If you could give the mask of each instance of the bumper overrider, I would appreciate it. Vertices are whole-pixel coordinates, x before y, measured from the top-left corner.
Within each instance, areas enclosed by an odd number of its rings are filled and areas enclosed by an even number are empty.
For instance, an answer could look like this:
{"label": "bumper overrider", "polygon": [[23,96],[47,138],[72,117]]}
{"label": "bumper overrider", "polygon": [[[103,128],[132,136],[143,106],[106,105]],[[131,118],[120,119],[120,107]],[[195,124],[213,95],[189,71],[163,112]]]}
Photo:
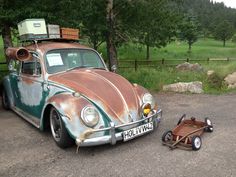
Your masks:
{"label": "bumper overrider", "polygon": [[[99,129],[90,130],[89,133],[90,134],[101,132],[109,131],[109,135],[106,135],[94,138],[86,138],[80,139],[82,138],[77,138],[75,142],[76,142],[77,146],[92,146],[106,144],[110,144],[115,145],[117,141],[122,141],[120,140],[126,141],[141,136],[154,130],[159,124],[161,120],[162,116],[162,111],[160,108],[158,111],[154,111],[152,115],[143,118],[137,121],[125,124],[115,126],[114,122],[110,122],[110,127]],[[128,130],[116,133],[118,129],[126,129],[128,128]],[[136,128],[137,128],[136,132],[132,131],[132,130]],[[133,127],[129,129],[128,127],[129,127]],[[147,127],[142,127],[145,126]]]}

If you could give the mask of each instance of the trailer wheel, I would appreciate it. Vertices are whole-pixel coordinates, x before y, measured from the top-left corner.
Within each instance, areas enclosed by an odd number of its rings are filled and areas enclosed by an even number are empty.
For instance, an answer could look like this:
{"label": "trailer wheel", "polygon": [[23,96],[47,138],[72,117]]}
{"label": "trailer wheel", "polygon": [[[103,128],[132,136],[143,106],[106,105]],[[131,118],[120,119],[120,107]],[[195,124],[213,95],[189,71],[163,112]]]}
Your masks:
{"label": "trailer wheel", "polygon": [[199,136],[193,136],[192,139],[192,149],[196,151],[200,149],[202,144],[201,137]]}
{"label": "trailer wheel", "polygon": [[178,125],[183,121],[185,120],[186,116],[186,114],[183,114],[181,118],[179,120],[177,124]]}
{"label": "trailer wheel", "polygon": [[162,136],[162,141],[165,142],[171,141],[173,138],[173,136],[172,131],[168,131],[164,132],[164,134]]}
{"label": "trailer wheel", "polygon": [[213,132],[213,126],[212,122],[209,118],[205,118],[205,122],[208,127],[206,128],[205,129],[206,132]]}

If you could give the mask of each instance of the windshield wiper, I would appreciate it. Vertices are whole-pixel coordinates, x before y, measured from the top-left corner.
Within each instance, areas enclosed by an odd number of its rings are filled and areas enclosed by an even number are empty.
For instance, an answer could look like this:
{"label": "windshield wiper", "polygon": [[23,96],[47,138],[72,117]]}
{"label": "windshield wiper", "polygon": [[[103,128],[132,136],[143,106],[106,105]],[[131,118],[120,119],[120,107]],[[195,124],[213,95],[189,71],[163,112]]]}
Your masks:
{"label": "windshield wiper", "polygon": [[95,69],[106,70],[106,68],[96,67],[88,66],[84,65],[82,66],[78,66],[71,68],[70,68],[65,71],[70,71],[76,69],[84,68]]}
{"label": "windshield wiper", "polygon": [[95,69],[106,70],[106,68],[96,67],[91,67],[91,69]]}
{"label": "windshield wiper", "polygon": [[70,71],[75,69],[86,68],[90,66],[75,66],[77,67],[73,67],[66,70],[66,71]]}

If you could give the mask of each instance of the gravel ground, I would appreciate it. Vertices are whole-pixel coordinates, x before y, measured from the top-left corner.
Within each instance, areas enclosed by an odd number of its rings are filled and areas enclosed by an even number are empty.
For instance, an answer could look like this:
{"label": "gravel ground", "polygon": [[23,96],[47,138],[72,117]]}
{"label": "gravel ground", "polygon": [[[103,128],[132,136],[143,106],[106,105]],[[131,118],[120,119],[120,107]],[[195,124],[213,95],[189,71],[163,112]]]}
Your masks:
{"label": "gravel ground", "polygon": [[[182,176],[190,177],[192,176],[223,177],[236,176],[236,95],[234,94],[217,96],[213,95],[193,95],[171,94],[157,94],[156,98],[163,110],[163,119],[158,130],[152,133],[125,143],[119,143],[114,146],[108,145],[86,148],[80,148],[79,154],[75,154],[76,146],[65,150],[58,148],[55,144],[51,136],[50,132],[41,132],[12,112],[0,109],[0,177],[14,176],[18,177],[57,176],[141,176],[169,176],[167,177]],[[205,133],[202,138],[203,143],[202,148],[198,151],[186,151],[178,149],[172,151],[161,144],[161,136],[164,131],[173,128],[183,113],[200,118],[209,117],[214,122],[214,133]]]}

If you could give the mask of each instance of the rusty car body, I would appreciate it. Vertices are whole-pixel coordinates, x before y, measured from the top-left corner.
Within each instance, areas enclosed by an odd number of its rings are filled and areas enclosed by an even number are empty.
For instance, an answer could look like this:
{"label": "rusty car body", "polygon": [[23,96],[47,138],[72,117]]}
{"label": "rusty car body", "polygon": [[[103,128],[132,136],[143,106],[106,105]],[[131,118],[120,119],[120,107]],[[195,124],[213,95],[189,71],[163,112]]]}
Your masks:
{"label": "rusty car body", "polygon": [[132,84],[124,78],[117,74],[108,70],[104,62],[98,52],[90,48],[75,42],[69,41],[37,40],[23,47],[6,49],[6,54],[10,60],[9,67],[11,71],[9,75],[4,78],[3,85],[4,89],[2,94],[3,100],[3,107],[7,109],[11,109],[36,127],[42,130],[50,127],[54,140],[58,146],[64,148],[72,145],[75,143],[79,146],[88,146],[99,145],[108,143],[113,144],[120,140],[127,141],[134,138],[154,130],[161,120],[162,112],[157,106],[153,96],[144,88],[136,84]]}

